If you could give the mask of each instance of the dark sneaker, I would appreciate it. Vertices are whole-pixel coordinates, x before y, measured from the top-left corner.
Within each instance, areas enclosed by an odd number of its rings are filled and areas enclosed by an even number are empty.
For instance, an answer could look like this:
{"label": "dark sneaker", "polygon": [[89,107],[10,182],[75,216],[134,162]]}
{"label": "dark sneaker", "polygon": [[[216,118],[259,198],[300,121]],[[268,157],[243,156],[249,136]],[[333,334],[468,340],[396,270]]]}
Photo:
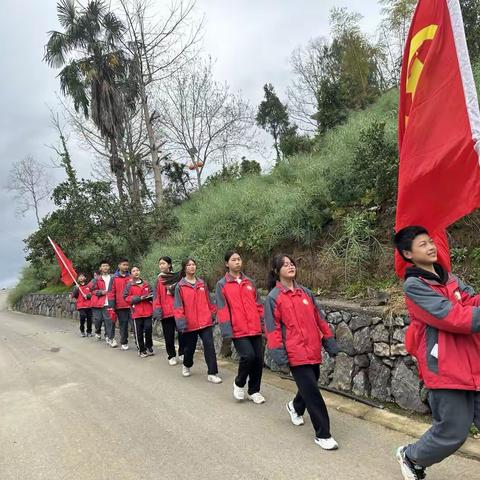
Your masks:
{"label": "dark sneaker", "polygon": [[82,332],[81,333],[81,337],[85,337],[88,335],[86,333]]}
{"label": "dark sneaker", "polygon": [[415,464],[406,456],[406,445],[398,448],[396,455],[397,461],[399,462],[404,480],[422,480],[426,478],[426,473],[425,468]]}
{"label": "dark sneaker", "polygon": [[153,349],[154,348],[148,348],[147,351],[148,355],[151,356],[155,355]]}
{"label": "dark sneaker", "polygon": [[140,352],[139,355],[141,358],[145,358],[149,356],[150,355],[146,352]]}

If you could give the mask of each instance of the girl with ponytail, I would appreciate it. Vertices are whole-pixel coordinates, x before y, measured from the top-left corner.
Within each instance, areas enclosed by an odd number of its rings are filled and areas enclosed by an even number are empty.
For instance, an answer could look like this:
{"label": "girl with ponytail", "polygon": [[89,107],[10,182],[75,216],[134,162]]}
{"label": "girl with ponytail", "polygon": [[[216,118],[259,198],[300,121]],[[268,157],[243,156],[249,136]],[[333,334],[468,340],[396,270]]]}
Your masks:
{"label": "girl with ponytail", "polygon": [[[154,310],[153,317],[154,321],[161,321],[162,327],[168,358],[169,365],[173,366],[177,364],[177,352],[175,346],[175,337],[176,325],[174,315],[174,294],[176,286],[181,277],[180,272],[174,273],[173,268],[172,259],[166,255],[159,258],[159,268],[160,272],[157,278],[153,293],[153,306]],[[183,336],[179,332],[178,337],[179,348],[178,349],[178,359],[183,362]]]}
{"label": "girl with ponytail", "polygon": [[312,292],[296,282],[297,269],[295,260],[287,254],[281,254],[273,257],[267,283],[270,291],[267,297],[265,308],[265,318],[267,345],[273,360],[280,366],[289,366],[298,389],[297,396],[285,406],[292,422],[296,426],[304,424],[303,415],[307,409],[315,431],[314,442],[327,451],[337,449],[338,445],[331,435],[329,416],[325,403],[318,388],[318,382],[322,357],[322,344],[329,355],[334,356],[339,352],[339,348],[319,306]]}

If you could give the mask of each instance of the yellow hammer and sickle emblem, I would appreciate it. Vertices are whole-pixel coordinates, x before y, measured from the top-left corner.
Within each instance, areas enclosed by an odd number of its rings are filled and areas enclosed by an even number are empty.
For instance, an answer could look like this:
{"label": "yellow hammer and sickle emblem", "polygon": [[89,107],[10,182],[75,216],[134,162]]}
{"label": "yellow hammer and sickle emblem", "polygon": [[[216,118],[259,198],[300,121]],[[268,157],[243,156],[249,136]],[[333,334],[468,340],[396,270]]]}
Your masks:
{"label": "yellow hammer and sickle emblem", "polygon": [[[418,57],[419,51],[425,41],[433,40],[438,29],[438,25],[432,24],[422,29],[414,35],[410,43],[409,57],[408,59],[409,73],[406,84],[406,93],[412,95],[412,103],[423,69],[424,65]],[[406,126],[408,123],[408,115],[406,115],[405,122]]]}

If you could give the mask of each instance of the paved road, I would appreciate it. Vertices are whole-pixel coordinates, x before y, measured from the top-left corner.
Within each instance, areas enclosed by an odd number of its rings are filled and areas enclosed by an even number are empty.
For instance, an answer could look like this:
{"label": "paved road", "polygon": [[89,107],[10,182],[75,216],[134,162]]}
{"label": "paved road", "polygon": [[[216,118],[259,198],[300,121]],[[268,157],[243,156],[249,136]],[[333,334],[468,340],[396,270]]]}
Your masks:
{"label": "paved road", "polygon": [[[338,452],[325,452],[313,443],[311,426],[292,427],[283,407],[290,393],[266,384],[263,391],[269,402],[259,406],[250,403],[236,404],[231,397],[232,372],[223,371],[224,385],[207,384],[203,362],[197,362],[191,378],[181,378],[180,367],[168,367],[162,351],[155,357],[140,360],[134,351],[113,350],[90,338],[80,338],[73,322],[0,311],[0,480],[14,480],[173,479],[177,480],[218,479],[266,479],[391,480],[400,479],[393,453],[397,445],[409,441],[403,435],[337,412],[331,412],[334,433],[341,446]],[[429,478],[440,480],[464,477],[470,479],[479,478],[480,463],[455,456],[439,467],[431,469]]]}

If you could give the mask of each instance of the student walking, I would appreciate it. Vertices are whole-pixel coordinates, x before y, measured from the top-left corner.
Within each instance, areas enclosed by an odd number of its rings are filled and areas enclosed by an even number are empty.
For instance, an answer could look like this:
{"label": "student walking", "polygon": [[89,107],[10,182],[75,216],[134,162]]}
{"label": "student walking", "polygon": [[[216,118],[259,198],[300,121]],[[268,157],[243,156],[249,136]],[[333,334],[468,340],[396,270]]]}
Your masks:
{"label": "student walking", "polygon": [[127,284],[131,279],[129,271],[129,261],[125,258],[121,258],[118,263],[118,268],[113,277],[108,295],[109,303],[109,307],[115,310],[116,317],[118,318],[120,334],[120,342],[122,350],[128,350],[128,330],[131,319],[130,305],[126,301],[123,295]]}
{"label": "student walking", "polygon": [[174,313],[177,327],[184,336],[184,356],[182,372],[184,377],[190,377],[194,359],[194,355],[199,336],[203,344],[205,360],[208,368],[208,381],[217,384],[223,381],[218,375],[218,369],[213,337],[213,322],[212,318],[216,310],[215,306],[211,304],[208,289],[204,281],[196,277],[197,266],[195,260],[188,258],[182,264],[181,279],[175,288]]}
{"label": "student walking", "polygon": [[[82,337],[88,337],[92,336],[92,327],[91,292],[88,284],[86,275],[83,272],[78,275],[77,281],[78,285],[75,285],[71,294],[71,298],[76,299],[76,306],[80,319],[80,332]],[[86,332],[85,329],[85,323],[86,325]]]}
{"label": "student walking", "polygon": [[406,347],[408,352],[417,359],[419,374],[429,391],[428,398],[435,424],[415,443],[400,447],[396,454],[405,480],[426,479],[426,468],[442,461],[458,450],[467,439],[472,424],[480,427],[480,295],[476,295],[473,289],[438,263],[436,245],[426,229],[420,226],[409,226],[397,232],[394,242],[398,252],[407,261],[413,265],[406,270],[404,286],[407,307],[411,321],[406,334]]}
{"label": "student walking", "polygon": [[257,404],[265,403],[265,399],[260,392],[261,381],[263,369],[263,349],[262,326],[264,309],[257,290],[253,281],[242,273],[242,259],[238,252],[232,250],[225,253],[225,265],[227,269],[226,275],[217,283],[216,292],[217,318],[223,338],[231,338],[235,348],[240,358],[238,372],[233,384],[233,395],[235,399],[240,401],[245,399],[245,393],[244,388],[248,381],[248,393],[247,398]]}
{"label": "student walking", "polygon": [[268,280],[269,293],[265,305],[265,317],[267,344],[273,360],[280,366],[289,366],[298,389],[295,398],[286,405],[291,421],[295,426],[304,425],[303,415],[306,409],[309,413],[315,432],[314,442],[326,450],[338,449],[338,445],[331,435],[329,415],[324,401],[318,387],[319,372],[322,359],[322,344],[330,356],[335,356],[339,349],[332,333],[311,291],[295,282],[297,271],[295,261],[289,255],[281,254],[273,258]]}
{"label": "student walking", "polygon": [[[159,259],[159,267],[160,273],[153,291],[153,317],[154,321],[161,321],[162,328],[167,352],[169,365],[173,366],[177,364],[177,352],[175,346],[175,339],[176,325],[174,315],[174,296],[175,288],[180,278],[180,273],[173,273],[173,267],[172,260],[169,256],[164,256]],[[183,357],[184,343],[183,336],[179,331],[178,336],[179,347],[178,352],[179,360],[183,362]]]}
{"label": "student walking", "polygon": [[113,313],[109,308],[108,299],[108,292],[111,287],[111,283],[113,278],[110,274],[110,265],[105,259],[100,262],[99,272],[95,276],[90,283],[90,289],[92,293],[91,304],[95,326],[95,335],[97,340],[101,340],[101,328],[103,323],[106,343],[113,348],[117,347],[117,343],[115,340],[115,325]]}
{"label": "student walking", "polygon": [[127,283],[124,293],[124,299],[131,307],[134,326],[134,330],[139,356],[143,358],[154,354],[153,349],[152,326],[152,316],[153,312],[152,299],[152,290],[148,283],[141,278],[141,273],[139,267],[133,267],[131,271],[131,280]]}

